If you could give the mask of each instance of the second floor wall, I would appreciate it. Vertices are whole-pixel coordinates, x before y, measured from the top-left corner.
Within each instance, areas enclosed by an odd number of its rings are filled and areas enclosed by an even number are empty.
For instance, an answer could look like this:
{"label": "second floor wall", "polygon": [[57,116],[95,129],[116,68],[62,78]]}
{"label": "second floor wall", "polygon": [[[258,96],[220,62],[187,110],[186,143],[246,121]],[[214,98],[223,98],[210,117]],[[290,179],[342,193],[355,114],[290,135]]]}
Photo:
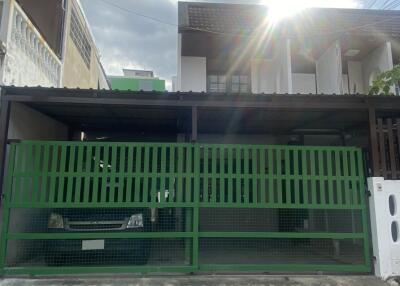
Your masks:
{"label": "second floor wall", "polygon": [[[241,52],[235,51],[236,47],[223,45],[225,50],[221,50],[216,42],[211,42],[204,37],[208,51],[191,50],[192,44],[187,44],[191,39],[191,35],[179,34],[178,51],[178,73],[177,90],[184,91],[207,92],[248,93],[331,94],[368,93],[370,86],[379,73],[392,69],[397,62],[399,52],[392,46],[397,46],[394,40],[378,39],[374,40],[361,38],[356,40],[342,39],[332,39],[323,44],[307,47],[302,43],[292,39],[284,38],[277,41],[271,46],[270,51],[260,54],[252,53],[248,54],[237,44]],[[196,41],[202,41],[201,37],[197,37]],[[395,86],[391,91],[395,93]],[[242,58],[236,56],[242,54]]]}

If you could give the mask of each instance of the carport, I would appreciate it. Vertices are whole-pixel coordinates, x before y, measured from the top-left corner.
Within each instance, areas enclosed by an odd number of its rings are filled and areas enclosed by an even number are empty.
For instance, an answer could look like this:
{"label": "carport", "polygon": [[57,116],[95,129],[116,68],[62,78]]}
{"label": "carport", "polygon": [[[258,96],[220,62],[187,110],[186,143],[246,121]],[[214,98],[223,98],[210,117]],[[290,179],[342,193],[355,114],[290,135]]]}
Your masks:
{"label": "carport", "polygon": [[[398,115],[400,100],[394,97],[379,97],[327,95],[239,95],[233,94],[128,92],[95,90],[3,87],[2,94],[0,137],[1,157],[5,172],[0,266],[4,274],[53,274],[103,272],[194,272],[202,271],[315,272],[369,272],[371,263],[365,194],[365,176],[373,171],[370,162],[377,152],[370,152],[370,132],[375,125],[376,117]],[[11,131],[17,124],[8,124],[19,116],[12,109],[17,107],[49,118],[66,127],[65,138],[47,136],[30,138],[32,132]],[[114,230],[116,218],[101,222],[98,217],[125,215],[140,211],[147,226],[137,231]],[[68,226],[56,231],[49,229],[49,217]],[[147,259],[138,259],[134,246]],[[72,247],[80,250],[69,257]],[[128,222],[141,224],[131,217]]]}

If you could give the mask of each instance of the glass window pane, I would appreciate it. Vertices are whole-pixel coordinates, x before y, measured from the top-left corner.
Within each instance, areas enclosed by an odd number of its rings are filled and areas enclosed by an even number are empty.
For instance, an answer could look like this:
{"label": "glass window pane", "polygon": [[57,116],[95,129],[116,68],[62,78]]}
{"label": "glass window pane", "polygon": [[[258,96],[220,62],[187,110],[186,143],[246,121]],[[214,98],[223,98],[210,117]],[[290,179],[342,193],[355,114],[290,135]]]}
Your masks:
{"label": "glass window pane", "polygon": [[232,84],[232,92],[239,92],[239,86],[241,85],[237,84]]}
{"label": "glass window pane", "polygon": [[217,83],[218,81],[218,76],[214,75],[210,75],[209,78],[210,83]]}
{"label": "glass window pane", "polygon": [[226,90],[226,84],[222,83],[218,84],[219,88],[218,86],[219,92],[225,92]]}
{"label": "glass window pane", "polygon": [[248,92],[248,85],[246,84],[242,84],[244,85],[240,85],[240,92]]}
{"label": "glass window pane", "polygon": [[239,83],[240,81],[240,77],[238,76],[232,76],[232,83]]}
{"label": "glass window pane", "polygon": [[248,76],[246,75],[241,75],[240,78],[240,82],[243,83],[247,83],[248,81]]}
{"label": "glass window pane", "polygon": [[218,84],[210,84],[210,91],[213,92],[217,92],[218,90]]}
{"label": "glass window pane", "polygon": [[219,83],[226,83],[226,76],[219,76]]}

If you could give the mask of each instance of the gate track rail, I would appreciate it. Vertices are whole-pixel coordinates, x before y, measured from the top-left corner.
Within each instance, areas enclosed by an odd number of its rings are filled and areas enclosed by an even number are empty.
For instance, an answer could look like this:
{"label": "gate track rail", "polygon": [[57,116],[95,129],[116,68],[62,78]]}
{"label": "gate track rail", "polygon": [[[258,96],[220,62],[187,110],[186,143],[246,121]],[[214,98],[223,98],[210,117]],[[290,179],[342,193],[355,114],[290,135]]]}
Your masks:
{"label": "gate track rail", "polygon": [[[184,272],[229,270],[236,271],[323,271],[366,272],[370,271],[369,245],[363,164],[361,150],[353,147],[326,147],[259,145],[230,145],[187,143],[144,143],[24,141],[11,145],[6,176],[2,234],[0,245],[0,269],[3,274],[54,274],[104,272]],[[190,265],[170,266],[127,266],[43,267],[8,267],[6,263],[7,242],[17,240],[76,239],[97,239],[103,238],[181,238],[189,241]],[[132,208],[136,207],[157,208],[191,208],[191,231],[175,232],[109,232],[39,233],[9,232],[10,215],[11,209],[96,208]],[[360,264],[302,264],[294,263],[280,264],[199,264],[199,242],[200,238],[218,238],[345,239],[362,240],[364,262]],[[217,208],[337,210],[360,211],[362,220],[361,232],[255,232],[199,231],[199,208]],[[109,193],[94,190],[105,190],[109,184]]]}

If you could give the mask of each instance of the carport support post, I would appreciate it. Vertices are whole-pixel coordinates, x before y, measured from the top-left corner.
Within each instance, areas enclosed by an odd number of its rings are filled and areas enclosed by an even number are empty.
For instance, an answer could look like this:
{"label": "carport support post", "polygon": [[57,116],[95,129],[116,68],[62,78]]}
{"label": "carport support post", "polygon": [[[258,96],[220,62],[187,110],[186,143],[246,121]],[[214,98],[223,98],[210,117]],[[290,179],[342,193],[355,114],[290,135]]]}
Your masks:
{"label": "carport support post", "polygon": [[9,101],[2,100],[1,102],[0,113],[0,202],[4,201],[3,200],[3,195],[5,187],[4,186],[3,181],[4,183],[5,170],[5,166],[7,150],[8,129],[9,125],[10,115],[10,105],[11,105]]}
{"label": "carport support post", "polygon": [[382,174],[380,174],[379,159],[379,154],[377,137],[376,116],[376,110],[374,107],[370,106],[368,107],[369,123],[369,133],[371,150],[372,162],[372,174],[374,177],[378,177]]}
{"label": "carport support post", "polygon": [[[3,193],[6,188],[4,185],[4,178],[6,171],[5,165],[7,152],[7,146],[8,130],[10,115],[10,102],[2,100],[1,104],[0,113],[0,177],[0,199],[2,210],[2,226],[0,234],[0,275],[4,275],[4,271],[6,256],[7,240],[6,236],[8,232],[9,218],[10,209],[4,203],[3,197]],[[12,148],[10,156],[14,156],[14,148]],[[10,162],[14,162],[13,160]]]}

